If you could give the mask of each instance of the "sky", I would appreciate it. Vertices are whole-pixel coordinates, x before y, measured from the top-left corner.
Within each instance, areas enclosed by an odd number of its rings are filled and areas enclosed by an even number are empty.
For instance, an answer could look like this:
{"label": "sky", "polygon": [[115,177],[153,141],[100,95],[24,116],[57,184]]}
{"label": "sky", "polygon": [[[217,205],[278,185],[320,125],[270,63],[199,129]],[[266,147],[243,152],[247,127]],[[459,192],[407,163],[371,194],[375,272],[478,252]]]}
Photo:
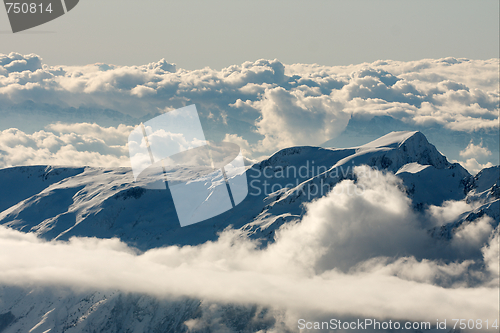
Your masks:
{"label": "sky", "polygon": [[238,0],[186,1],[147,0],[141,2],[129,0],[82,0],[73,10],[62,17],[30,30],[12,34],[5,11],[0,10],[0,53],[18,52],[24,54],[34,53],[40,55],[48,65],[84,65],[98,62],[119,65],[133,65],[146,64],[163,58],[181,68],[198,69],[208,66],[217,69],[259,59],[277,59],[285,63],[314,63],[331,66],[355,64],[389,59],[403,61],[449,57],[477,59],[499,58],[499,2],[494,0],[468,1],[461,0],[419,1],[381,0],[377,1],[359,0],[355,1],[313,0],[308,1],[286,0],[268,0],[242,1]]}

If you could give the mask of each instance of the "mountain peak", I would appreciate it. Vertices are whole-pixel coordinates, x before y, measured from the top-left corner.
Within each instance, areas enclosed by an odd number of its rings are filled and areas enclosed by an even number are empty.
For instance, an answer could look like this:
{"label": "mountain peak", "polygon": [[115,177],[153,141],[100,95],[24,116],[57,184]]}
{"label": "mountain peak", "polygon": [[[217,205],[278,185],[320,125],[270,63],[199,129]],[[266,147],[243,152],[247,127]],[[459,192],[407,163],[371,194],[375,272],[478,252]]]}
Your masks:
{"label": "mountain peak", "polygon": [[360,147],[365,148],[379,148],[384,147],[391,148],[395,148],[399,147],[407,141],[420,141],[424,142],[428,144],[426,137],[421,132],[417,131],[395,131],[387,134],[383,136]]}
{"label": "mountain peak", "polygon": [[404,163],[417,162],[423,165],[431,165],[439,169],[445,168],[450,166],[450,164],[444,155],[441,154],[427,139],[424,134],[419,131],[399,131],[386,134],[380,138],[358,147],[358,151],[362,152],[376,150],[393,149],[402,152],[406,157],[407,161]]}

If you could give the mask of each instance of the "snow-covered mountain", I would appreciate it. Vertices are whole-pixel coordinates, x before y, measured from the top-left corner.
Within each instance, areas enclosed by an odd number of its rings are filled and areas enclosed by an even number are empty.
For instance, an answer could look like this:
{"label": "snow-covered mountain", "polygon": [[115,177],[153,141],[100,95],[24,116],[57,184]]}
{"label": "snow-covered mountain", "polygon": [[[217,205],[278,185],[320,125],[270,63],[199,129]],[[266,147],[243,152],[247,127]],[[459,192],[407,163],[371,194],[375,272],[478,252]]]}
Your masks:
{"label": "snow-covered mountain", "polygon": [[42,166],[17,167],[0,170],[1,195],[0,208],[0,224],[25,232],[33,232],[46,239],[68,240],[72,235],[104,238],[117,237],[143,250],[165,245],[192,245],[215,239],[218,233],[230,225],[256,237],[267,235],[266,239],[272,239],[273,232],[285,222],[299,217],[303,210],[302,205],[326,194],[328,190],[343,179],[352,177],[353,167],[365,164],[378,169],[392,172],[402,179],[417,209],[431,204],[438,205],[447,200],[464,200],[477,182],[481,191],[496,184],[494,175],[483,181],[486,170],[477,176],[476,183],[470,174],[458,164],[452,164],[419,132],[393,132],[385,136],[362,146],[344,149],[309,147],[294,147],[281,150],[269,158],[248,168],[247,173],[249,193],[243,202],[230,211],[200,223],[184,228],[180,227],[169,191],[144,189],[140,183],[134,183],[131,170],[125,168],[105,169],[87,167],[77,168],[62,168]]}
{"label": "snow-covered mountain", "polygon": [[[392,132],[374,141],[357,147],[347,148],[293,147],[281,150],[270,157],[246,168],[249,193],[243,202],[231,210],[213,218],[184,228],[180,227],[169,190],[144,189],[139,182],[134,182],[132,171],[126,168],[109,169],[85,167],[77,168],[45,166],[14,167],[0,170],[0,224],[27,233],[33,233],[46,240],[67,240],[73,236],[107,238],[116,237],[142,251],[166,245],[195,245],[217,239],[218,233],[230,226],[248,237],[262,239],[263,245],[274,240],[275,231],[285,223],[299,219],[304,213],[304,205],[323,196],[338,183],[346,179],[357,180],[352,168],[362,165],[393,173],[400,179],[417,215],[431,205],[440,205],[449,200],[477,203],[454,220],[442,226],[429,228],[429,234],[444,243],[452,238],[455,232],[482,215],[491,216],[494,228],[499,224],[500,180],[498,166],[483,170],[474,177],[458,164],[451,163],[419,132]],[[184,299],[172,301],[160,301],[148,296],[117,293],[80,293],[6,287],[0,287],[0,332],[173,332],[186,330],[185,321],[198,316],[205,305],[202,300]],[[226,317],[225,325],[235,331],[257,331],[274,325],[276,320],[263,309],[225,304],[225,310],[246,319],[236,324]]]}

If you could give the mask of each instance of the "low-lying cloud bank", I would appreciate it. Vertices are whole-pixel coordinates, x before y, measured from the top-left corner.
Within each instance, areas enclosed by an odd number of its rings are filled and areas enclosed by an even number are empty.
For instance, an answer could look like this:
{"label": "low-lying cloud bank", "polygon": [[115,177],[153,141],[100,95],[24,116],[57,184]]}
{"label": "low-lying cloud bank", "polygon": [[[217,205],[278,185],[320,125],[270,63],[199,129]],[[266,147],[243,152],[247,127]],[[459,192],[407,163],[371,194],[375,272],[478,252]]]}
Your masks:
{"label": "low-lying cloud bank", "polygon": [[[60,121],[66,123],[96,123],[107,128],[124,123],[134,125],[157,114],[191,104],[197,104],[210,139],[234,141],[244,147],[249,155],[254,158],[294,145],[318,145],[339,135],[345,128],[351,118],[368,120],[376,116],[390,116],[409,127],[442,128],[453,133],[499,132],[498,114],[498,59],[476,60],[449,58],[408,62],[384,61],[347,66],[325,66],[301,64],[286,65],[276,60],[260,60],[232,66],[219,70],[207,68],[191,71],[177,68],[163,59],[156,63],[140,66],[117,66],[105,64],[95,64],[84,66],[46,66],[39,55],[23,55],[11,53],[0,55],[0,113],[4,119],[2,130],[15,127],[30,135]],[[484,164],[497,157],[477,149],[479,142],[474,142],[475,147],[459,146],[455,158],[467,160],[468,166],[472,163]],[[485,141],[483,149],[493,144]],[[463,156],[458,156],[458,150],[464,151]]]}
{"label": "low-lying cloud bank", "polygon": [[[0,283],[10,285],[65,286],[88,289],[112,289],[149,294],[160,298],[189,296],[215,302],[257,305],[285,310],[292,324],[299,318],[318,318],[331,314],[338,316],[362,318],[389,318],[403,320],[427,320],[434,323],[437,319],[472,318],[492,321],[498,317],[499,257],[499,236],[492,220],[486,216],[472,222],[448,242],[431,239],[421,221],[422,217],[413,212],[410,201],[400,189],[400,181],[393,174],[381,174],[372,178],[360,177],[357,184],[347,179],[337,186],[352,186],[352,191],[335,191],[307,205],[307,212],[301,221],[283,226],[277,234],[276,241],[261,250],[257,242],[243,238],[233,230],[225,230],[217,241],[195,246],[157,248],[141,253],[116,239],[74,238],[67,242],[41,240],[34,235],[0,227],[0,253],[8,254],[0,257]],[[428,211],[435,223],[443,222],[464,208],[457,204],[448,204]],[[358,166],[356,172],[366,172]]]}

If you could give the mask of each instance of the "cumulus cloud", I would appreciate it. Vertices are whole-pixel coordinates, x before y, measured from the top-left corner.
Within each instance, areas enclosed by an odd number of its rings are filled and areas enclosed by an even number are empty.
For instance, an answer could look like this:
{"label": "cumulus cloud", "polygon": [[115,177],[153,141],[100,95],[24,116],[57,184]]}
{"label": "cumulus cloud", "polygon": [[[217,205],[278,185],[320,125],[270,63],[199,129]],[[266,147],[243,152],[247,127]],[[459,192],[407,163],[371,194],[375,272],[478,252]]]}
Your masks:
{"label": "cumulus cloud", "polygon": [[21,72],[27,71],[34,72],[37,70],[42,68],[42,59],[38,55],[32,54],[26,55],[22,55],[18,53],[11,53],[7,55],[3,54],[0,55],[0,67],[4,71],[0,71],[0,73],[4,73]]}
{"label": "cumulus cloud", "polygon": [[101,167],[124,166],[130,166],[127,144],[128,134],[134,127],[121,125],[117,127],[102,127],[96,124],[80,123],[67,125],[67,124],[51,124],[44,130],[29,134],[14,128],[0,131],[0,167],[7,167],[21,165],[54,165],[81,166],[85,165]]}
{"label": "cumulus cloud", "polygon": [[[247,152],[253,157],[271,153],[280,148],[292,145],[318,145],[339,135],[345,128],[351,116],[367,119],[383,115],[393,117],[407,126],[441,127],[453,132],[468,133],[483,131],[498,131],[498,59],[476,60],[448,58],[434,60],[430,59],[409,62],[383,61],[347,66],[325,66],[302,64],[285,65],[277,60],[261,60],[235,65],[219,70],[207,68],[192,71],[180,69],[164,60],[141,66],[118,66],[103,64],[95,64],[84,66],[46,66],[38,55],[0,55],[0,112],[6,126],[25,130],[18,116],[18,112],[29,112],[33,119],[48,119],[47,125],[68,116],[64,122],[90,122],[74,110],[97,110],[93,121],[108,126],[110,121],[116,126],[120,123],[137,124],[162,112],[195,103],[198,107],[210,140],[221,141],[227,133],[237,135],[248,142]],[[110,110],[117,112],[113,116],[104,111]],[[493,144],[485,142],[485,150]],[[475,148],[477,155],[485,152]],[[473,154],[467,150],[463,154]]]}
{"label": "cumulus cloud", "polygon": [[485,168],[488,168],[494,166],[494,164],[490,162],[488,162],[484,164],[479,163],[475,158],[471,158],[464,161],[458,161],[454,160],[451,162],[458,163],[459,163],[472,174],[474,175],[478,173],[480,171]]}
{"label": "cumulus cloud", "polygon": [[[254,108],[259,109],[262,115],[256,124],[258,133],[265,138],[258,143],[258,149],[265,152],[306,143],[319,144],[328,140],[340,133],[347,124],[349,115],[342,111],[342,105],[328,96],[307,96],[309,88],[291,93],[280,87],[266,90],[262,100],[254,104]],[[304,124],[310,129],[304,131]]]}
{"label": "cumulus cloud", "polygon": [[[220,234],[219,240],[195,246],[171,246],[140,252],[115,239],[73,238],[68,241],[42,241],[35,236],[0,227],[0,252],[11,254],[0,259],[0,283],[12,285],[43,285],[66,286],[89,289],[113,289],[149,294],[158,297],[188,296],[214,302],[241,304],[251,304],[285,310],[291,316],[299,315],[314,318],[326,314],[364,318],[384,318],[431,321],[456,318],[497,318],[498,314],[496,275],[495,259],[498,236],[486,227],[486,219],[479,220],[461,233],[458,241],[465,241],[481,250],[477,258],[468,258],[466,253],[458,260],[448,263],[438,260],[416,258],[429,246],[428,252],[438,252],[439,247],[428,242],[429,236],[419,226],[409,207],[411,203],[401,190],[397,177],[381,173],[375,178],[359,178],[357,183],[347,180],[337,186],[357,187],[358,192],[334,191],[307,206],[307,212],[301,221],[283,226],[279,231],[275,242],[262,249],[257,241],[242,238],[240,233],[229,229]],[[467,278],[473,270],[477,283],[471,285]],[[196,327],[200,322],[190,321],[186,325]],[[357,168],[355,173],[366,172],[361,168]],[[474,263],[485,263],[483,269]],[[480,244],[485,236],[487,244]]]}
{"label": "cumulus cloud", "polygon": [[[460,157],[465,158],[465,161],[454,161],[461,164],[465,168],[472,174],[476,174],[483,169],[490,167],[494,165],[491,161],[487,161],[493,154],[489,148],[483,146],[483,140],[477,145],[473,143],[472,139],[464,150],[459,151]],[[498,122],[498,119],[492,121]]]}
{"label": "cumulus cloud", "polygon": [[[312,271],[322,271],[336,269],[347,270],[357,264],[374,256],[389,256],[394,254],[407,255],[421,253],[421,248],[429,248],[431,240],[426,236],[424,230],[418,228],[417,218],[412,213],[410,200],[402,194],[400,189],[401,181],[395,176],[376,173],[377,177],[363,177],[361,182],[355,183],[349,180],[342,183],[342,191],[332,190],[325,200],[318,200],[309,204],[309,210],[300,224],[286,227],[277,235],[278,239],[277,245],[282,253],[290,256],[290,260],[302,260],[304,266],[311,265]],[[368,174],[364,167],[354,169],[357,173]],[[296,244],[304,244],[298,248]],[[362,193],[362,195],[352,195],[357,193]],[[279,241],[282,236],[283,240]]]}
{"label": "cumulus cloud", "polygon": [[484,147],[482,142],[478,145],[473,145],[475,144],[471,141],[467,147],[464,150],[460,151],[460,156],[466,158],[482,158],[487,157],[492,155],[491,151],[488,148]]}

